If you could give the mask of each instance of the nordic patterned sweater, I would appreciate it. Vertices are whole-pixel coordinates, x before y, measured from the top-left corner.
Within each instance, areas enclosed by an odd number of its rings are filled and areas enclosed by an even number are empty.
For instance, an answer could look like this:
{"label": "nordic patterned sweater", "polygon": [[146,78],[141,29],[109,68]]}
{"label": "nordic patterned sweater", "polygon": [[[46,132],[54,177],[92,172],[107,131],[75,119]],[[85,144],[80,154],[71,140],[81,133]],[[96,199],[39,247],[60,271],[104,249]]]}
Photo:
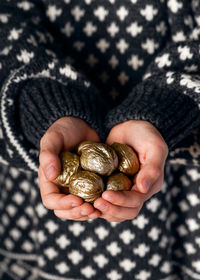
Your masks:
{"label": "nordic patterned sweater", "polygon": [[40,138],[54,121],[64,116],[73,116],[82,119],[98,132],[103,142],[110,129],[118,123],[133,119],[150,121],[161,133],[172,152],[174,147],[194,132],[200,124],[200,0],[97,0],[28,0],[0,0],[0,100],[1,104],[0,117],[1,125],[0,138],[0,158],[3,163],[11,162],[16,167],[37,171]]}

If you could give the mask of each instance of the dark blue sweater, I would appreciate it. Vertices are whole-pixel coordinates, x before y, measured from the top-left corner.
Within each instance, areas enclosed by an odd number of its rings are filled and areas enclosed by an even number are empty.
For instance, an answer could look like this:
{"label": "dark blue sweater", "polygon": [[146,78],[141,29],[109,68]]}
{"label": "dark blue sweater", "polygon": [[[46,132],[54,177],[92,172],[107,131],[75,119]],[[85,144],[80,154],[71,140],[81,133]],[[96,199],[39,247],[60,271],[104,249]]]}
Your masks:
{"label": "dark blue sweater", "polygon": [[79,1],[75,0],[12,1],[0,0],[0,100],[1,104],[0,117],[0,158],[1,162],[12,162],[15,166],[30,170],[37,171],[40,138],[54,121],[64,116],[74,116],[84,120],[97,131],[103,141],[111,128],[117,124],[131,119],[146,120],[151,122],[161,133],[168,145],[170,150],[197,129],[200,123],[200,8],[199,1],[175,0],[100,0],[96,1],[92,0]]}

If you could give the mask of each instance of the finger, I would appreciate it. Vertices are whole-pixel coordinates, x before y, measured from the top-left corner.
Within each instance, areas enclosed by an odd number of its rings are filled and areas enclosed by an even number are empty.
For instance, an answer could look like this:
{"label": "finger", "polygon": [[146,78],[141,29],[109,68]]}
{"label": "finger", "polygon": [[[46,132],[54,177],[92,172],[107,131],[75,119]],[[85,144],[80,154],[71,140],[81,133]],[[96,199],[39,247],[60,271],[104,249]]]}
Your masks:
{"label": "finger", "polygon": [[160,176],[153,186],[152,186],[148,192],[148,193],[145,194],[144,198],[144,202],[148,200],[150,198],[155,194],[157,193],[161,190],[163,183],[164,179],[164,175],[163,175],[161,176]]}
{"label": "finger", "polygon": [[41,166],[44,171],[46,178],[50,180],[53,180],[59,175],[61,166],[60,167],[60,162],[59,155],[63,148],[63,136],[59,133],[55,131],[50,131],[45,133],[45,135],[41,138],[40,145],[40,152],[39,161]]}
{"label": "finger", "polygon": [[95,201],[94,206],[97,209],[102,212],[103,215],[100,216],[102,217],[109,220],[115,218],[113,219],[125,220],[129,220],[134,218],[138,215],[139,211],[140,208],[141,210],[141,205],[137,208],[130,208],[118,206],[112,204],[102,198],[100,198]]}
{"label": "finger", "polygon": [[83,203],[82,205],[68,210],[54,210],[54,214],[61,219],[69,220],[73,220],[82,218],[91,214],[95,211],[95,210],[91,204],[87,203]]}
{"label": "finger", "polygon": [[120,130],[116,129],[116,127],[112,127],[114,128],[110,131],[108,135],[105,143],[108,145],[112,145],[115,141],[116,143],[116,138],[117,140],[117,142],[121,143],[123,142],[122,139],[122,134]]}
{"label": "finger", "polygon": [[134,190],[135,190],[142,193],[148,193],[148,192],[152,187],[158,179],[159,177],[163,176],[164,171],[162,167],[153,162],[149,163],[151,164],[147,163],[146,165],[141,166],[141,168],[137,175],[135,177],[135,183]]}
{"label": "finger", "polygon": [[163,175],[158,178],[158,180],[153,185],[148,192],[144,194],[137,191],[135,191],[135,185],[133,186],[131,191],[117,191],[119,192],[111,191],[107,191],[103,192],[102,197],[105,200],[115,205],[123,207],[137,208],[141,206],[141,205],[155,194],[161,190],[163,183],[164,179]]}
{"label": "finger", "polygon": [[95,211],[87,216],[84,216],[80,218],[72,219],[68,219],[70,220],[81,221],[92,220],[100,217],[101,214],[100,211],[96,210]]}
{"label": "finger", "polygon": [[83,203],[82,199],[76,196],[72,195],[67,195],[60,192],[59,186],[47,180],[41,167],[39,167],[38,175],[39,178],[40,190],[42,201],[45,207],[52,210],[56,209],[59,210],[65,210],[73,208],[71,207],[76,207],[81,205]]}
{"label": "finger", "polygon": [[133,208],[137,208],[145,201],[145,197],[148,195],[140,193],[134,190],[130,190],[132,191],[117,191],[119,192],[113,191],[107,191],[103,192],[102,197],[105,200],[117,206],[128,207]]}
{"label": "finger", "polygon": [[88,215],[89,219],[95,219],[99,217],[100,217],[101,213],[99,210],[95,209],[94,212]]}

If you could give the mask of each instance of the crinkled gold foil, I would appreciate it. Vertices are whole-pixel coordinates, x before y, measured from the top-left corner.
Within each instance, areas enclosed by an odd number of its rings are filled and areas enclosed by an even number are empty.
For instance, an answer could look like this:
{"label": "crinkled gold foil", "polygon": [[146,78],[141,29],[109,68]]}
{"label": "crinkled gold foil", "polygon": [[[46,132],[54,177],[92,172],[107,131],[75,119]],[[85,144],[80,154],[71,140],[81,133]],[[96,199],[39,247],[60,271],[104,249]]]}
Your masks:
{"label": "crinkled gold foil", "polygon": [[139,162],[138,158],[136,154],[131,147],[125,144],[116,143],[116,142],[111,145],[111,147],[114,149],[118,156],[119,162],[118,168],[119,170],[127,175],[132,176],[139,170]]}
{"label": "crinkled gold foil", "polygon": [[100,196],[104,189],[104,184],[102,178],[98,175],[92,172],[88,171],[79,171],[70,178],[69,191],[72,194],[80,197],[86,202],[92,202]]}
{"label": "crinkled gold foil", "polygon": [[90,141],[86,141],[81,143],[78,147],[78,153],[80,156],[80,161],[81,167],[85,170],[91,171],[99,174],[102,175],[108,176],[117,168],[118,164],[118,159],[117,155],[114,150],[109,146],[105,144],[101,143],[98,143]]}
{"label": "crinkled gold foil", "polygon": [[60,157],[61,161],[61,172],[59,176],[54,181],[62,186],[67,186],[68,188],[69,181],[71,176],[79,170],[80,164],[79,160],[79,156],[73,153],[67,151],[63,152],[62,152]]}
{"label": "crinkled gold foil", "polygon": [[131,181],[127,176],[122,173],[117,173],[110,176],[107,181],[106,190],[122,191],[126,191],[130,190],[131,186],[132,186],[132,182]]}

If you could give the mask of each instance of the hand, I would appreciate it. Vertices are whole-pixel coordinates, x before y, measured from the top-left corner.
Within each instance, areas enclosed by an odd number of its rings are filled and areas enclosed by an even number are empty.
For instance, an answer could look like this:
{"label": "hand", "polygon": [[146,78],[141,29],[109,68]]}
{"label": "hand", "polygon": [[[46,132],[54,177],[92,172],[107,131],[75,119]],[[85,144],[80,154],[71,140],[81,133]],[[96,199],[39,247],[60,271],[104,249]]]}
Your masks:
{"label": "hand", "polygon": [[146,121],[131,120],[126,122],[119,124],[112,128],[108,136],[106,143],[110,146],[113,142],[117,142],[127,144],[132,147],[138,154],[140,165],[140,170],[134,178],[133,183],[134,184],[131,191],[114,192],[115,191],[106,191],[102,194],[102,198],[97,199],[94,204],[94,207],[102,212],[101,218],[111,221],[119,222],[135,218],[141,209],[145,201],[149,199],[153,195],[161,190],[164,177],[164,167],[168,152],[168,147],[161,135],[158,131],[151,123]]}
{"label": "hand", "polygon": [[52,124],[41,139],[40,144],[40,153],[39,160],[40,164],[38,174],[42,201],[45,207],[54,211],[55,215],[61,219],[84,220],[93,219],[99,217],[100,211],[96,209],[89,203],[84,203],[82,199],[76,196],[69,194],[65,194],[60,191],[62,189],[57,184],[53,182],[60,172],[60,162],[59,155],[62,150],[71,150],[77,144],[85,140],[92,140],[98,142],[100,141],[99,137],[95,131],[81,119],[70,117],[63,117]]}

